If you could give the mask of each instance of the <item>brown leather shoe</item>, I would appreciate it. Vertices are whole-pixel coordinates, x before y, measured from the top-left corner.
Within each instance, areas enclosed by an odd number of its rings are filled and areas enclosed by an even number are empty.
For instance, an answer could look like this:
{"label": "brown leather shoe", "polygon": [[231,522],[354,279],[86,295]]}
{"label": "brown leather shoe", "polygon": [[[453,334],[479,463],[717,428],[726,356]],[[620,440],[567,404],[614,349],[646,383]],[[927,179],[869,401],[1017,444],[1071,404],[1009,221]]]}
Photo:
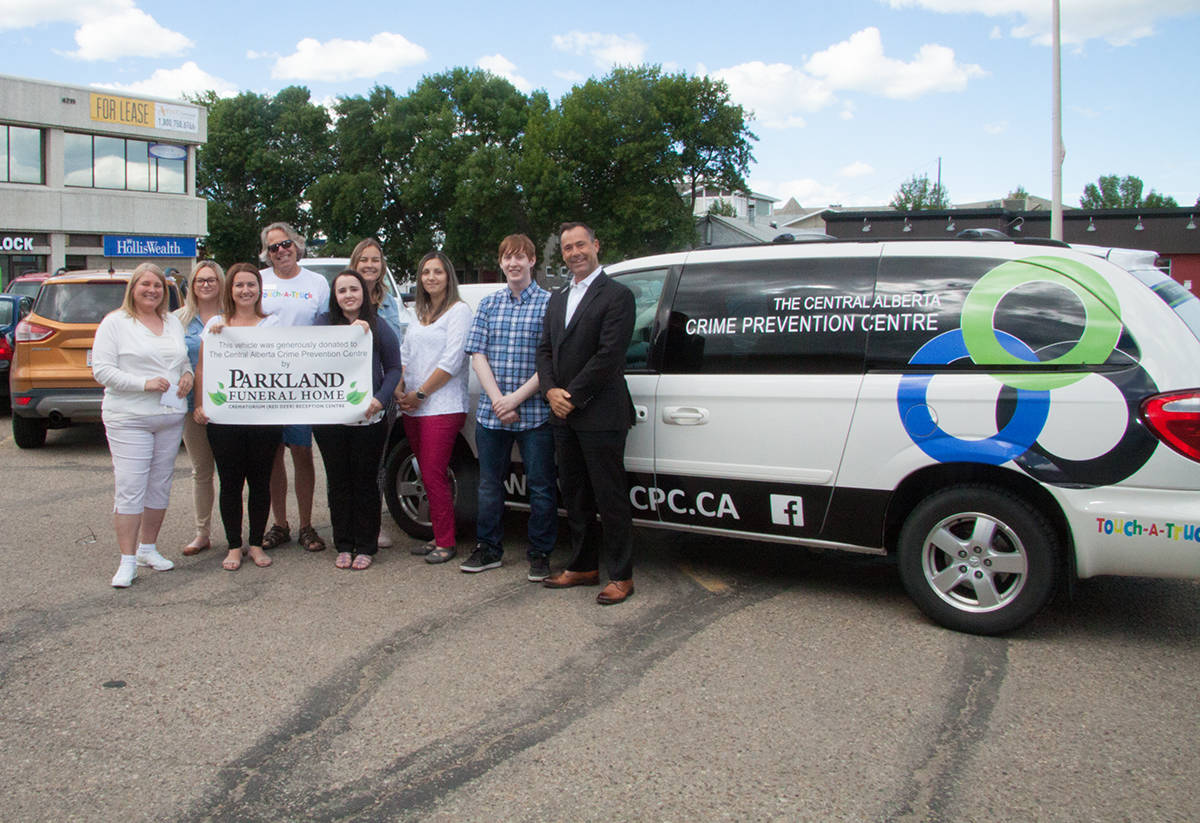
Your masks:
{"label": "brown leather shoe", "polygon": [[599,570],[585,572],[568,570],[563,570],[543,580],[543,585],[550,588],[567,588],[582,585],[599,585]]}
{"label": "brown leather shoe", "polygon": [[596,599],[599,604],[604,605],[610,605],[620,603],[632,595],[634,591],[634,587],[632,579],[619,581],[610,581],[599,593]]}

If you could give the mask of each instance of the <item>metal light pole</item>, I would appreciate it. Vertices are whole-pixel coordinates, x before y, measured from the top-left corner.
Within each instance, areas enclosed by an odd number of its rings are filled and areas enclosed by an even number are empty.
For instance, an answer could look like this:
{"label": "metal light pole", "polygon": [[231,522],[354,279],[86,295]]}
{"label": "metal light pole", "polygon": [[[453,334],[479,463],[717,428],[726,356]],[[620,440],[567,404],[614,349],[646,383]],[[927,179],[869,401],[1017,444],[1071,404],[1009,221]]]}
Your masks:
{"label": "metal light pole", "polygon": [[1051,220],[1051,239],[1063,241],[1062,176],[1062,167],[1065,154],[1062,138],[1061,82],[1060,0],[1052,0],[1052,107],[1052,170],[1051,197],[1052,201]]}

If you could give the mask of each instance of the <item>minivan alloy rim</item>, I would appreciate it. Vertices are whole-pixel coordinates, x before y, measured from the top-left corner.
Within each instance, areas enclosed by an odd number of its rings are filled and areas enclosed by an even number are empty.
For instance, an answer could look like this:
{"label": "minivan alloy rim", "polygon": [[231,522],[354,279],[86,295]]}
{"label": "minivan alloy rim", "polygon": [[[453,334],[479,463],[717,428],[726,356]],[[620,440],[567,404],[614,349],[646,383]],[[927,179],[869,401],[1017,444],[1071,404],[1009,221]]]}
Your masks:
{"label": "minivan alloy rim", "polygon": [[922,567],[926,583],[945,601],[957,609],[975,613],[991,612],[1003,608],[1020,595],[1028,575],[1028,560],[1025,547],[1014,531],[1001,521],[983,512],[957,513],[938,522],[926,536],[922,553]]}

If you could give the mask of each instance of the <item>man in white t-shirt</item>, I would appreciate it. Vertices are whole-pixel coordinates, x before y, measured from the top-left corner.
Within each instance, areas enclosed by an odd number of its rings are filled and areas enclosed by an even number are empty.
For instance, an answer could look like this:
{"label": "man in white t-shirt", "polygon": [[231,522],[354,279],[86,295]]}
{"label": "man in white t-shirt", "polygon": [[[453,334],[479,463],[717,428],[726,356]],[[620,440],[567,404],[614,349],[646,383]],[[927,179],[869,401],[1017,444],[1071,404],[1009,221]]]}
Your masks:
{"label": "man in white t-shirt", "polygon": [[[318,313],[328,311],[330,292],[328,281],[321,275],[301,267],[298,262],[305,253],[305,240],[287,223],[275,222],[262,229],[260,258],[270,266],[261,270],[263,290],[263,310],[278,317],[282,326],[311,326]],[[288,485],[284,456],[284,446],[291,452],[295,478],[295,489],[299,518],[298,540],[305,549],[315,552],[324,549],[326,544],[311,525],[315,479],[311,425],[290,425],[284,427],[282,443],[276,454],[271,484],[271,494],[274,523],[264,537],[264,548],[270,548],[290,542],[291,535],[286,506]]]}

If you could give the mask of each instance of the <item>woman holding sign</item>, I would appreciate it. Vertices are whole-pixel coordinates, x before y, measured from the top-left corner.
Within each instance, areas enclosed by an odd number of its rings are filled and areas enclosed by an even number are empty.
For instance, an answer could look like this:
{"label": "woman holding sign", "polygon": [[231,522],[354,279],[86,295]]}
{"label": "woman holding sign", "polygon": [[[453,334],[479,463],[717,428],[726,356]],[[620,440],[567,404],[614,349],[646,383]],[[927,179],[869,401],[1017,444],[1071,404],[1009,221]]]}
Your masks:
{"label": "woman holding sign", "polygon": [[358,325],[370,336],[372,368],[371,396],[360,419],[350,424],[314,425],[314,436],[325,464],[328,500],[334,544],[337,551],[335,566],[340,569],[364,570],[370,566],[376,552],[381,520],[380,497],[377,484],[377,472],[386,436],[385,410],[401,378],[400,347],[396,336],[388,324],[379,320],[364,280],[356,271],[346,270],[337,275],[332,284],[328,313],[319,315],[314,325]]}
{"label": "woman holding sign", "polygon": [[[228,544],[228,553],[222,565],[225,570],[236,571],[241,567],[244,552],[242,547],[243,487],[249,485],[248,506],[249,513],[248,554],[257,567],[267,567],[272,562],[262,545],[271,503],[270,485],[276,452],[282,440],[282,427],[277,425],[237,425],[210,423],[201,404],[197,404],[194,414],[196,422],[207,425],[207,435],[215,460],[219,483],[219,508]],[[262,306],[262,279],[257,267],[246,263],[236,263],[227,272],[222,298],[223,313],[213,317],[205,327],[205,336],[220,333],[224,327],[268,327],[280,325],[275,315],[265,315]],[[204,346],[202,342],[197,384],[199,396],[207,403],[202,379]]]}
{"label": "woman holding sign", "polygon": [[183,326],[168,310],[168,285],[163,271],[152,263],[143,263],[136,268],[128,280],[122,306],[105,316],[96,331],[92,352],[94,378],[105,387],[101,410],[113,463],[115,480],[114,525],[121,554],[120,565],[110,584],[117,588],[129,587],[137,575],[137,566],[149,566],[159,571],[171,570],[175,565],[157,551],[156,542],[165,514],[182,433],[187,395],[193,384],[193,372],[187,355]]}
{"label": "woman holding sign", "polygon": [[435,541],[412,551],[425,554],[428,563],[444,563],[456,555],[456,540],[453,504],[447,473],[456,438],[465,421],[468,399],[468,373],[465,346],[472,319],[472,311],[459,297],[454,267],[442,252],[429,252],[419,262],[415,306],[419,322],[407,328],[402,349],[404,364],[404,391],[400,397],[405,431],[419,466],[428,501]]}

